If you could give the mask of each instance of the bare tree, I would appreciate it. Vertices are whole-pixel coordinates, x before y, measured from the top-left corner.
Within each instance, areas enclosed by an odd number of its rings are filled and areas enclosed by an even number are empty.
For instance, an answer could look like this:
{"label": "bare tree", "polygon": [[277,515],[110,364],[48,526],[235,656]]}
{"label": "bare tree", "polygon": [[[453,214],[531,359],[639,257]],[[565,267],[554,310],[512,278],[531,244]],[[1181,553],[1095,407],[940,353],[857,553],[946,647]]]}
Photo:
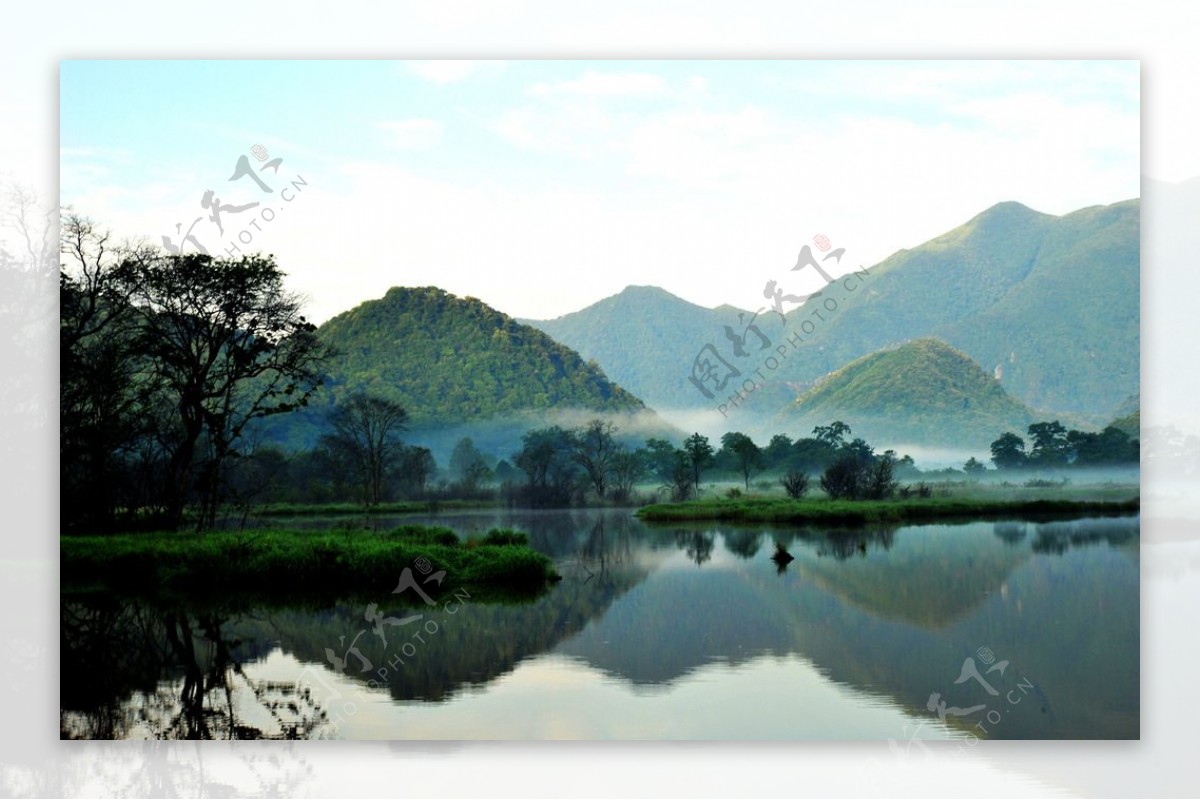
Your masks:
{"label": "bare tree", "polygon": [[598,497],[602,500],[606,495],[609,473],[609,465],[619,448],[613,437],[616,429],[613,423],[598,419],[594,419],[581,428],[571,432],[571,442],[574,460],[583,468]]}
{"label": "bare tree", "polygon": [[408,418],[406,410],[396,403],[379,397],[357,394],[338,404],[330,417],[334,432],[323,440],[327,447],[339,449],[346,454],[358,475],[366,502],[372,506],[382,501],[388,473],[402,452],[403,444],[400,437]]}
{"label": "bare tree", "polygon": [[636,484],[646,474],[646,462],[642,453],[628,450],[618,445],[618,449],[614,454],[611,460],[610,470],[611,476],[611,495],[616,501],[623,502],[628,501]]}

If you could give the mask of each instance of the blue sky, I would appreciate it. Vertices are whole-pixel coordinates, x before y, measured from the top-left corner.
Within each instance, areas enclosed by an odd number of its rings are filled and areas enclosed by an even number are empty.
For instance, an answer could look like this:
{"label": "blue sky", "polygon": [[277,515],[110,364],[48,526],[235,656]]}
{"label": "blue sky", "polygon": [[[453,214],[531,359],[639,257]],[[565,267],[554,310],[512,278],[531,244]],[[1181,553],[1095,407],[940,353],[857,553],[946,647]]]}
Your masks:
{"label": "blue sky", "polygon": [[[766,279],[783,279],[800,247],[821,232],[848,251],[844,267],[875,262],[960,224],[996,202],[1013,199],[1050,214],[1125,199],[1139,193],[1139,66],[1137,62],[771,61],[534,61],[497,62],[271,61],[64,61],[60,67],[61,202],[131,235],[178,242],[177,222],[214,251],[238,245],[275,253],[318,322],[398,285],[435,285],[480,299],[514,316],[551,317],[583,307],[630,284],[656,284],[701,305],[758,306]],[[229,181],[239,156],[249,156],[256,143],[283,162],[259,176],[276,190],[266,194],[247,179]],[[220,233],[200,203],[208,190],[228,206],[260,205],[223,214]],[[278,191],[298,177],[304,187],[286,204]],[[246,225],[268,208],[273,219]]]}

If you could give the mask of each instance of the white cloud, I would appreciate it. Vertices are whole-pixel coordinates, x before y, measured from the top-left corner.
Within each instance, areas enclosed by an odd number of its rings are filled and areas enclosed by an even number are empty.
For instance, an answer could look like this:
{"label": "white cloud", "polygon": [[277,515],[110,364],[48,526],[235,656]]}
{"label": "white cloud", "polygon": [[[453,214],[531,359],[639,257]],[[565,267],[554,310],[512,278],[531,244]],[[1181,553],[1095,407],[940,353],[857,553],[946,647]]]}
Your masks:
{"label": "white cloud", "polygon": [[424,149],[432,146],[441,140],[443,126],[440,121],[422,118],[378,122],[376,126],[390,133],[389,142],[392,146],[404,149]]}

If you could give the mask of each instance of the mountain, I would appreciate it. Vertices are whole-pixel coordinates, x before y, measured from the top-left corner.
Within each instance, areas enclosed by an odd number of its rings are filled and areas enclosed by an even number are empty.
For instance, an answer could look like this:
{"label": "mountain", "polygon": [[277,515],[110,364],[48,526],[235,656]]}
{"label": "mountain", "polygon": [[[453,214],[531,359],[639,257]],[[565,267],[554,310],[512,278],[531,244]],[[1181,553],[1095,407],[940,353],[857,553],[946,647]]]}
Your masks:
{"label": "mountain", "polygon": [[401,403],[409,412],[413,424],[448,424],[491,418],[519,412],[574,408],[616,412],[644,410],[642,401],[608,379],[601,369],[540,331],[521,324],[473,298],[460,298],[436,288],[393,288],[381,299],[369,301],[337,316],[319,328],[319,336],[339,352],[327,367],[335,398],[349,391],[364,391]]}
{"label": "mountain", "polygon": [[655,408],[688,408],[706,405],[705,398],[686,381],[692,361],[704,343],[722,335],[723,326],[736,322],[740,311],[730,306],[709,309],[685,301],[660,288],[649,286],[629,286],[619,293],[601,300],[585,309],[550,320],[522,320],[602,365],[613,380],[624,386],[638,386],[637,395]]}
{"label": "mountain", "polygon": [[[745,406],[769,414],[833,370],[881,348],[924,337],[936,337],[959,349],[990,372],[998,370],[1001,385],[1016,399],[1049,415],[1073,416],[1102,426],[1126,397],[1139,392],[1140,201],[1136,199],[1057,216],[1040,213],[1015,202],[998,203],[955,229],[913,249],[899,251],[849,282],[834,281],[819,300],[790,310],[783,319],[764,308],[756,321],[773,346],[803,332],[803,340],[769,377],[765,391]],[[745,375],[761,365],[758,359],[735,360],[721,329],[728,324],[740,332],[736,309],[701,309],[657,289],[635,287],[558,320],[532,323],[594,359],[625,386],[662,408],[714,408],[688,381],[694,357],[709,342]],[[817,322],[813,316],[826,302],[837,305]],[[782,291],[794,291],[783,274]]]}
{"label": "mountain", "polygon": [[985,446],[1006,430],[1022,432],[1035,418],[1029,409],[1009,396],[994,377],[986,373],[965,354],[936,339],[925,338],[867,355],[832,373],[798,398],[787,412],[789,427],[802,429],[838,419],[850,425],[854,433],[872,442],[917,443],[936,445]]}
{"label": "mountain", "polygon": [[1140,404],[1140,396],[1132,395],[1114,411],[1115,419],[1108,424],[1122,431],[1131,437],[1137,439],[1141,439]]}
{"label": "mountain", "polygon": [[431,448],[439,464],[445,464],[458,439],[468,437],[491,458],[510,458],[528,429],[556,424],[570,429],[598,416],[615,423],[621,440],[639,443],[648,436],[682,439],[683,433],[668,425],[635,396],[608,379],[598,366],[536,329],[521,324],[476,299],[458,297],[436,288],[391,288],[383,298],[368,301],[329,320],[318,329],[318,336],[337,351],[325,366],[326,387],[317,393],[308,407],[295,413],[262,419],[258,428],[264,438],[290,449],[310,448],[327,429],[330,408],[350,393],[364,392],[398,402],[409,413],[405,442]]}

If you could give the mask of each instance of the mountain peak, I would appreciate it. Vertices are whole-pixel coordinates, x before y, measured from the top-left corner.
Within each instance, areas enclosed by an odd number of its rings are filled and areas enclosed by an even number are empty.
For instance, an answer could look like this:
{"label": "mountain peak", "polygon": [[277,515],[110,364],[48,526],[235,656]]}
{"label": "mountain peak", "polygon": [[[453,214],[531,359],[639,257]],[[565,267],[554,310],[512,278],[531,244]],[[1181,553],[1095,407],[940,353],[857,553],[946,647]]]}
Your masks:
{"label": "mountain peak", "polygon": [[853,361],[824,378],[795,401],[792,414],[820,424],[840,418],[866,438],[983,445],[1007,429],[1022,429],[1032,419],[1029,410],[1009,396],[997,381],[967,355],[939,339],[926,337],[883,348]]}
{"label": "mountain peak", "polygon": [[1017,201],[1010,200],[999,202],[979,213],[967,223],[968,226],[977,227],[985,226],[990,227],[1000,226],[1005,227],[1016,224],[1025,224],[1051,218],[1053,215],[1046,214],[1035,210]]}
{"label": "mountain peak", "polygon": [[660,296],[671,295],[666,290],[660,287],[652,285],[645,285],[629,284],[620,292],[615,296],[630,295],[628,296],[641,295]]}
{"label": "mountain peak", "polygon": [[368,301],[327,321],[317,334],[339,352],[328,366],[334,396],[353,390],[368,391],[404,405],[415,424],[442,424],[500,417],[529,411],[579,409],[599,411],[637,411],[645,407],[643,402],[609,380],[602,370],[539,330],[521,324],[475,298],[457,296],[436,287],[393,287],[380,299]]}

